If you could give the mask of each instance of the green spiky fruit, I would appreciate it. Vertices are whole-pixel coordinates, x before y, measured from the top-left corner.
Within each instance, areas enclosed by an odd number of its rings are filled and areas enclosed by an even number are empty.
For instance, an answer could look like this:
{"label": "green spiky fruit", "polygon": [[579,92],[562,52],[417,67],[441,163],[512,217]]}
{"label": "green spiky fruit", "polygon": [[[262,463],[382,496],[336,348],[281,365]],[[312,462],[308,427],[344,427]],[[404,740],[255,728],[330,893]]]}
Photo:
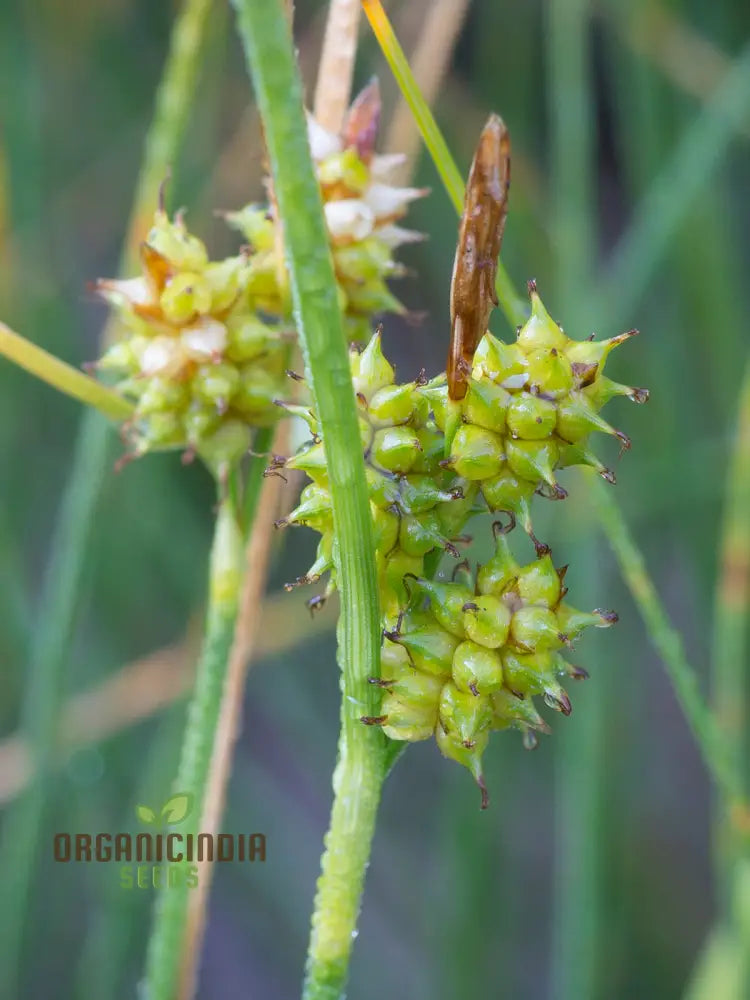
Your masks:
{"label": "green spiky fruit", "polygon": [[480,785],[486,803],[481,760],[491,729],[520,729],[527,747],[535,745],[535,733],[550,730],[532,703],[535,696],[541,696],[547,706],[568,716],[572,704],[560,680],[586,676],[582,670],[567,663],[561,653],[589,626],[606,627],[618,620],[614,612],[581,612],[564,603],[563,572],[555,569],[548,548],[539,546],[536,560],[521,567],[509,551],[506,534],[497,532],[495,557],[479,569],[475,579],[443,582],[419,578],[410,584],[411,608],[401,614],[395,627],[384,632],[383,666],[384,688],[381,723],[390,739],[425,740],[428,721],[434,721],[436,739],[443,754],[468,767]]}
{"label": "green spiky fruit", "polygon": [[140,253],[142,275],[122,281],[99,280],[96,290],[115,307],[121,335],[98,363],[99,369],[119,375],[118,389],[135,403],[135,413],[126,430],[134,455],[161,448],[181,448],[196,451],[219,476],[249,449],[252,427],[268,425],[278,419],[279,411],[272,402],[281,390],[286,350],[279,333],[249,312],[240,294],[249,274],[248,259],[242,255],[211,263],[203,242],[188,232],[181,215],[172,220],[160,208]]}
{"label": "green spiky fruit", "polygon": [[605,362],[611,350],[634,334],[635,330],[602,342],[571,340],[551,318],[538,295],[535,283],[530,282],[531,316],[519,330],[516,344],[507,345],[486,334],[476,351],[472,373],[464,400],[450,400],[444,376],[434,380],[422,390],[432,409],[437,426],[445,433],[447,463],[459,474],[477,485],[492,510],[512,512],[530,533],[529,499],[535,491],[560,500],[567,494],[557,480],[557,469],[570,464],[588,464],[612,483],[615,477],[588,448],[588,439],[594,431],[616,437],[624,448],[631,446],[627,437],[607,423],[598,412],[613,395],[625,395],[639,403],[649,398],[646,390],[618,385],[602,374]]}
{"label": "green spiky fruit", "polygon": [[[394,370],[383,355],[379,333],[374,335],[362,352],[350,351],[351,373],[359,414],[372,514],[382,615],[385,623],[393,623],[409,599],[410,579],[424,576],[424,559],[429,553],[445,549],[457,556],[454,543],[474,508],[475,489],[453,471],[442,467],[443,435],[429,416],[429,406],[420,391],[420,380],[403,385],[396,384]],[[298,506],[283,523],[308,525],[325,534],[327,552],[332,554],[333,523],[323,443],[314,414],[302,407],[291,408],[307,422],[313,437],[300,451],[286,462],[286,468],[303,470],[314,482],[303,490]],[[332,556],[325,568],[334,571]],[[320,575],[320,560],[316,560],[316,575]],[[310,571],[300,582],[314,575]]]}

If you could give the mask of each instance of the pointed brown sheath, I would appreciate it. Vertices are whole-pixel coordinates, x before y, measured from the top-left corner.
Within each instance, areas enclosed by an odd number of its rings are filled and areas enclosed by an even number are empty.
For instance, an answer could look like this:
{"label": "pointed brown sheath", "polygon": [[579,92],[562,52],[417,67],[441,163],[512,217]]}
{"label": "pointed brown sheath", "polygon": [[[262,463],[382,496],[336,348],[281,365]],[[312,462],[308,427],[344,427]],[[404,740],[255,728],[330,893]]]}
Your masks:
{"label": "pointed brown sheath", "polygon": [[510,183],[510,140],[508,131],[500,116],[493,114],[488,120],[481,134],[469,174],[451,284],[451,339],[447,368],[449,395],[452,400],[460,400],[465,396],[474,353],[479,342],[486,331],[491,308],[498,304],[494,286],[498,261],[507,212],[507,200]]}

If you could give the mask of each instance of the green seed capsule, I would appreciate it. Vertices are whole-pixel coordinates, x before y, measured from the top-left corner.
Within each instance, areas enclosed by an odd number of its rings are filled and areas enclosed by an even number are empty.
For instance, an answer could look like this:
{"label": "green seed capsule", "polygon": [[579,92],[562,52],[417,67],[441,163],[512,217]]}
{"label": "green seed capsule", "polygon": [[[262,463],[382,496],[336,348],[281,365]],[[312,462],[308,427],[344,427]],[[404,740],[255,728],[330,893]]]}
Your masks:
{"label": "green seed capsule", "polygon": [[560,577],[548,553],[541,558],[523,567],[518,576],[518,590],[521,598],[527,604],[544,606],[548,608],[555,608],[560,599],[562,587]]}
{"label": "green seed capsule", "polygon": [[505,685],[518,699],[541,693],[543,681],[540,675],[539,665],[543,662],[544,655],[536,652],[528,653],[522,653],[507,647],[502,654],[502,665]]}
{"label": "green seed capsule", "polygon": [[359,285],[352,285],[347,287],[347,297],[349,310],[371,316],[376,313],[385,312],[390,312],[398,315],[404,313],[405,309],[401,302],[395,297],[382,278]]}
{"label": "green seed capsule", "polygon": [[525,731],[529,729],[545,733],[550,733],[551,729],[539,713],[530,699],[520,699],[505,687],[490,695],[493,711],[492,728],[498,730],[509,728],[517,728]]}
{"label": "green seed capsule", "polygon": [[143,384],[143,390],[138,401],[137,411],[139,416],[169,410],[178,413],[188,405],[190,397],[189,390],[185,383],[157,377],[153,377]]}
{"label": "green seed capsule", "polygon": [[135,337],[128,340],[117,341],[110,346],[105,353],[96,363],[97,370],[102,371],[124,372],[130,374],[134,374],[138,371],[140,366],[134,343]]}
{"label": "green seed capsule", "polygon": [[322,533],[333,529],[333,522],[330,498],[328,490],[315,484],[308,484],[301,492],[299,505],[288,516],[284,523],[303,525],[310,527]]}
{"label": "green seed capsule", "polygon": [[230,308],[237,299],[240,289],[240,276],[246,265],[243,257],[232,257],[221,261],[208,263],[202,274],[203,279],[210,291],[210,311],[220,313]]}
{"label": "green seed capsule", "polygon": [[176,269],[183,269],[197,272],[201,272],[208,262],[208,254],[202,241],[188,232],[181,221],[171,222],[165,212],[157,212],[154,225],[147,236],[146,242],[148,246],[166,259]]}
{"label": "green seed capsule", "polygon": [[369,341],[364,350],[360,353],[353,351],[350,355],[350,363],[355,392],[362,395],[368,401],[376,391],[393,384],[395,373],[393,368],[383,355],[380,335],[376,333]]}
{"label": "green seed capsule", "polygon": [[496,547],[494,556],[478,570],[477,584],[480,594],[485,595],[492,594],[499,597],[515,584],[521,570],[511,553],[506,534],[497,533],[495,543]]}
{"label": "green seed capsule", "polygon": [[416,669],[439,676],[449,676],[454,652],[459,640],[435,623],[430,621],[417,623],[418,619],[412,617],[405,631],[398,634],[388,633],[385,637],[401,645],[407,650],[411,662]]}
{"label": "green seed capsule", "polygon": [[251,204],[238,211],[227,213],[225,217],[230,226],[240,231],[251,245],[255,251],[272,251],[275,246],[276,227],[266,208]]}
{"label": "green seed capsule", "polygon": [[507,605],[499,598],[490,594],[473,598],[465,605],[463,621],[467,637],[479,645],[492,649],[496,649],[504,645],[508,637],[511,618],[511,613]]}
{"label": "green seed capsule", "polygon": [[482,792],[482,808],[486,808],[489,800],[487,795],[483,776],[481,759],[487,745],[489,737],[489,731],[485,730],[477,735],[473,747],[467,749],[450,734],[446,733],[438,722],[435,732],[436,740],[439,749],[443,756],[457,762],[469,770],[474,777]]}
{"label": "green seed capsule", "polygon": [[150,414],[144,426],[143,440],[140,446],[143,451],[153,448],[179,447],[183,442],[183,432],[182,421],[177,413],[170,411],[161,411]]}
{"label": "green seed capsule", "polygon": [[410,470],[419,451],[419,441],[414,432],[408,427],[389,427],[377,431],[373,437],[371,456],[373,461],[385,469],[394,472],[405,473]]}
{"label": "green seed capsule", "polygon": [[211,305],[211,289],[201,276],[193,272],[183,272],[178,274],[168,282],[160,297],[160,306],[165,317],[169,322],[177,324],[184,324],[197,314],[207,313]]}
{"label": "green seed capsule", "polygon": [[421,450],[417,452],[415,460],[412,466],[412,472],[434,476],[439,472],[439,463],[444,457],[444,448],[445,444],[444,437],[433,425],[415,429],[415,434],[419,442]]}
{"label": "green seed capsule", "polygon": [[456,496],[437,505],[435,509],[439,517],[443,533],[450,538],[456,538],[462,531],[470,517],[477,510],[478,485],[459,479],[453,482],[451,489],[455,491],[461,490],[463,496]]}
{"label": "green seed capsule", "polygon": [[347,148],[340,152],[333,153],[325,158],[317,167],[318,181],[325,187],[342,184],[353,194],[363,193],[370,184],[370,172],[368,168],[362,161],[354,148]]}
{"label": "green seed capsule", "polygon": [[637,334],[637,330],[632,330],[603,341],[595,341],[591,340],[581,341],[569,340],[565,348],[565,354],[571,362],[580,365],[596,365],[600,374],[603,370],[605,362],[610,352],[615,348]]}
{"label": "green seed capsule", "polygon": [[334,264],[337,277],[340,282],[357,284],[388,276],[395,268],[389,248],[383,245],[377,237],[371,237],[353,243],[333,247]]}
{"label": "green seed capsule", "polygon": [[392,511],[381,509],[371,502],[371,507],[375,544],[378,551],[385,554],[390,554],[398,544],[401,521],[398,515]]}
{"label": "green seed capsule", "polygon": [[461,691],[452,681],[443,686],[440,699],[438,729],[442,728],[445,733],[456,745],[469,749],[475,748],[482,734],[487,732],[492,720],[492,705],[488,695],[475,695],[470,692]]}
{"label": "green seed capsule", "polygon": [[592,431],[598,431],[612,435],[617,435],[616,431],[602,418],[598,415],[586,396],[582,393],[576,392],[569,395],[558,407],[556,431],[565,442],[576,443],[583,441]]}
{"label": "green seed capsule", "polygon": [[564,398],[573,388],[575,384],[575,379],[570,361],[560,352],[556,348],[530,352],[527,356],[527,366],[528,386],[548,398],[559,400]]}
{"label": "green seed capsule", "polygon": [[506,415],[511,402],[511,396],[504,388],[487,379],[469,381],[468,390],[463,402],[464,419],[469,423],[500,434],[505,430],[506,422]]}
{"label": "green seed capsule", "polygon": [[327,465],[323,443],[319,442],[307,447],[286,461],[285,468],[304,472],[319,485],[326,485],[328,480],[327,471]]}
{"label": "green seed capsule", "polygon": [[599,410],[611,399],[617,396],[625,396],[635,403],[642,404],[648,401],[650,392],[646,389],[627,386],[616,382],[603,375],[599,375],[592,384],[586,386],[582,391],[595,410]]}
{"label": "green seed capsule", "polygon": [[193,375],[192,385],[193,393],[196,398],[206,403],[216,405],[219,410],[227,408],[240,383],[240,377],[238,369],[232,365],[224,363],[201,365]]}
{"label": "green seed capsule", "polygon": [[527,440],[538,440],[548,437],[554,430],[557,418],[557,411],[554,404],[544,399],[526,392],[521,392],[514,396],[508,408],[507,421],[509,430],[512,436]]}
{"label": "green seed capsule", "polygon": [[543,348],[554,348],[560,351],[564,350],[568,343],[568,339],[556,322],[550,317],[534,286],[530,293],[531,303],[531,316],[522,327],[518,335],[518,345],[526,352]]}
{"label": "green seed capsule", "polygon": [[228,340],[226,356],[229,360],[239,363],[251,361],[261,357],[268,351],[270,343],[274,335],[268,326],[254,316],[244,315],[231,319],[227,322]]}
{"label": "green seed capsule", "polygon": [[377,424],[386,424],[395,425],[409,422],[414,415],[416,401],[413,384],[387,386],[375,392],[369,402],[368,409],[370,420]]}
{"label": "green seed capsule", "polygon": [[557,618],[560,631],[571,640],[576,638],[588,627],[606,628],[611,626],[617,622],[618,618],[617,614],[611,611],[595,610],[591,612],[581,611],[562,603],[557,610]]}
{"label": "green seed capsule", "polygon": [[185,439],[192,447],[197,448],[203,440],[209,438],[219,427],[221,419],[214,406],[208,407],[194,401],[182,417]]}
{"label": "green seed capsule", "polygon": [[381,712],[386,718],[381,727],[386,736],[390,739],[413,742],[429,739],[434,734],[437,717],[437,705],[433,706],[405,699],[386,693],[382,699]]}
{"label": "green seed capsule", "polygon": [[238,410],[243,416],[255,423],[273,422],[280,415],[280,411],[274,402],[279,392],[279,379],[259,366],[243,366],[239,371],[239,385],[232,398],[232,406]]}
{"label": "green seed capsule", "polygon": [[559,457],[560,451],[557,442],[551,439],[540,441],[518,441],[510,440],[506,442],[508,464],[513,472],[518,476],[524,479],[537,482],[541,480],[553,487],[557,485],[554,473]]}
{"label": "green seed capsule", "polygon": [[430,608],[431,612],[443,628],[460,639],[466,639],[466,633],[463,608],[465,604],[474,600],[474,592],[470,587],[459,583],[449,583],[421,578],[416,583],[420,590],[430,598]]}
{"label": "green seed capsule", "polygon": [[452,672],[453,681],[461,691],[476,695],[489,694],[503,686],[503,673],[501,659],[496,652],[472,641],[465,641],[458,646],[454,654]]}
{"label": "green seed capsule", "polygon": [[236,420],[229,420],[223,422],[211,436],[203,439],[198,446],[198,451],[201,457],[218,478],[223,477],[226,471],[236,466],[249,449],[251,441],[251,429],[245,424]]}
{"label": "green seed capsule", "polygon": [[510,628],[510,636],[513,642],[522,648],[539,652],[559,648],[564,644],[564,635],[561,631],[556,614],[548,608],[529,606],[517,610],[512,616]]}
{"label": "green seed capsule", "polygon": [[526,502],[534,493],[538,480],[537,475],[531,480],[519,476],[509,468],[505,468],[496,476],[483,482],[481,486],[482,493],[491,510],[518,512],[523,510]]}
{"label": "green seed capsule", "polygon": [[437,512],[429,511],[416,515],[404,515],[401,520],[399,535],[399,544],[401,548],[407,555],[416,556],[424,556],[433,549],[443,547],[447,541],[441,533],[441,524]]}
{"label": "green seed capsule", "polygon": [[407,605],[409,598],[409,592],[403,580],[407,575],[419,577],[424,572],[424,564],[423,557],[408,555],[398,548],[386,555],[377,552],[377,560],[381,571],[382,585],[385,591],[381,593],[381,611],[385,617],[398,614],[399,610]]}
{"label": "green seed capsule", "polygon": [[433,509],[442,502],[451,502],[454,495],[440,486],[433,477],[411,473],[408,477],[401,477],[398,481],[396,495],[392,497],[391,502],[397,502],[399,507],[404,511],[411,514],[419,514]]}
{"label": "green seed capsule", "polygon": [[505,451],[502,438],[489,430],[464,423],[456,432],[452,442],[450,462],[456,473],[471,481],[487,479],[499,473],[505,460]]}
{"label": "green seed capsule", "polygon": [[512,380],[513,385],[523,385],[525,380],[526,366],[526,359],[522,350],[518,344],[510,345],[498,340],[488,333],[480,341],[474,356],[474,376],[478,381],[484,377],[500,385]]}

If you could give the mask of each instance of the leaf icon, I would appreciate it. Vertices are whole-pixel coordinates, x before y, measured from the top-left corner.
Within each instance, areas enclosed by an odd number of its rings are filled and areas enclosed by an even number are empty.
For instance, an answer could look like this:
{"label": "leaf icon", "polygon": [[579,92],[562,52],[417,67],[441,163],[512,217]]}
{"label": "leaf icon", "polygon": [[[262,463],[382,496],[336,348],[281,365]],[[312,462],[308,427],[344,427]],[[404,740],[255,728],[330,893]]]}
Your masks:
{"label": "leaf icon", "polygon": [[183,821],[192,811],[194,798],[192,794],[188,793],[176,793],[167,800],[164,804],[161,811],[160,818],[170,824],[177,824]]}
{"label": "leaf icon", "polygon": [[145,824],[152,825],[156,822],[156,814],[150,807],[140,804],[136,804],[135,811],[138,819]]}

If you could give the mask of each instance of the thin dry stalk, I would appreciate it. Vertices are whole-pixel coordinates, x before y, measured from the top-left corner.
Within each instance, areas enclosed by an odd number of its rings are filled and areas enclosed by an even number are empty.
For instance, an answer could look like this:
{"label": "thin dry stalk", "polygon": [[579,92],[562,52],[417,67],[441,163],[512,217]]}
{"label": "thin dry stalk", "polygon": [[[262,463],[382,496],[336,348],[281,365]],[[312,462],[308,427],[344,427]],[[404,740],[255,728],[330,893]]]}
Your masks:
{"label": "thin dry stalk", "polygon": [[[235,744],[240,732],[243,693],[248,669],[255,647],[273,539],[272,524],[278,510],[282,481],[278,476],[269,476],[264,481],[246,550],[246,569],[239,614],[228,669],[200,827],[201,832],[217,833],[224,809]],[[190,895],[183,948],[178,1000],[190,1000],[195,994],[199,962],[206,923],[207,904],[213,875],[213,864],[199,861],[198,885]],[[288,445],[288,426],[284,423],[276,432],[272,451],[285,452]]]}
{"label": "thin dry stalk", "polygon": [[358,29],[360,14],[360,0],[331,0],[328,18],[319,67],[314,102],[314,116],[325,129],[338,134],[341,129],[349,104],[357,45]]}
{"label": "thin dry stalk", "polygon": [[[409,61],[421,90],[428,104],[433,103],[446,74],[453,50],[469,7],[469,0],[435,0],[429,6],[429,11]],[[411,111],[403,97],[399,101],[386,134],[385,148],[386,152],[398,152],[406,155],[406,161],[394,174],[394,183],[406,184],[413,171],[420,144],[420,136]]]}

